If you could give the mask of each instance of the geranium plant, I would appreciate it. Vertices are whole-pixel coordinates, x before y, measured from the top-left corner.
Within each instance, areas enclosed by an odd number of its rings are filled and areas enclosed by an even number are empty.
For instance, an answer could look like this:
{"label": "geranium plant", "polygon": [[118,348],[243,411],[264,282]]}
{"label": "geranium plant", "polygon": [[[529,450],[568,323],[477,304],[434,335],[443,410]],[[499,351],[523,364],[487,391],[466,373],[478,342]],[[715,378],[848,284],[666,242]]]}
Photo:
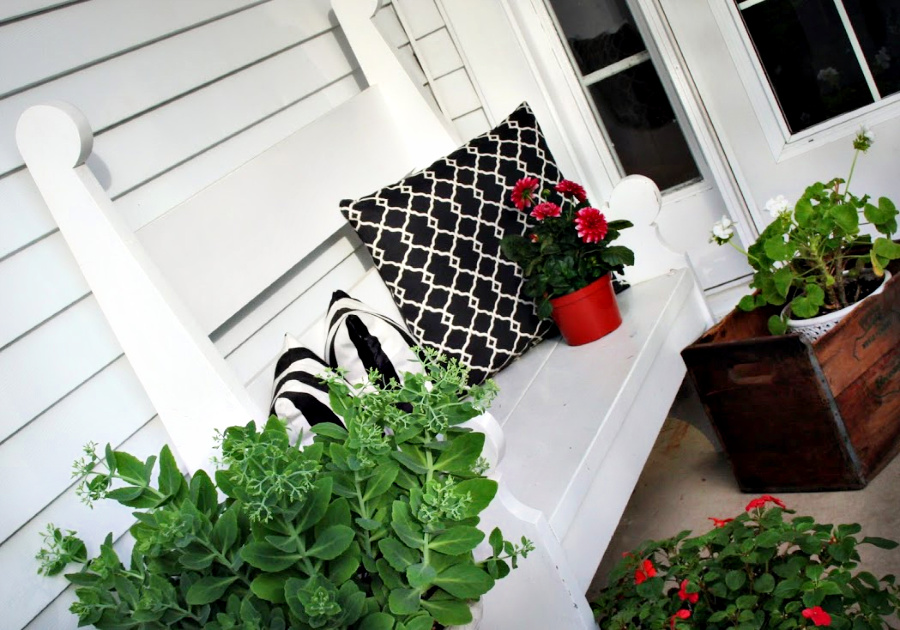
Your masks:
{"label": "geranium plant", "polygon": [[[767,201],[766,208],[774,219],[745,252],[735,244],[733,223],[726,217],[714,226],[710,240],[722,244],[729,243],[746,256],[755,273],[749,287],[758,290],[740,301],[739,308],[748,311],[767,304],[782,305],[790,300],[790,313],[772,316],[769,321],[770,332],[781,335],[786,329],[786,318],[789,314],[798,319],[810,318],[846,307],[860,300],[877,287],[888,261],[900,258],[900,246],[890,239],[897,230],[897,209],[892,201],[882,196],[873,204],[868,195],[856,196],[849,189],[858,157],[872,146],[874,135],[864,127],[853,140],[854,155],[847,180],[835,178],[827,182],[817,182],[808,187],[792,209],[782,195]],[[883,236],[874,239],[860,232],[861,217]]]}
{"label": "geranium plant", "polygon": [[749,630],[802,628],[828,626],[838,629],[867,630],[890,628],[885,618],[898,613],[900,591],[892,575],[879,579],[869,572],[856,570],[860,559],[857,547],[864,544],[890,550],[898,544],[882,538],[856,536],[862,531],[858,524],[837,525],[821,524],[808,516],[784,517],[795,514],[779,498],[765,495],[750,501],[744,512],[733,518],[711,518],[714,527],[704,535],[691,538],[689,530],[663,541],[647,541],[625,557],[609,576],[609,585],[592,605],[602,630],[696,628]]}
{"label": "geranium plant", "polygon": [[331,402],[346,422],[347,429],[329,423],[315,426],[316,442],[302,450],[290,444],[284,423],[272,417],[261,431],[254,424],[226,429],[221,437],[221,461],[213,479],[201,470],[188,480],[182,476],[168,447],[146,461],[108,447],[102,458],[91,444],[76,471],[86,476],[80,490],[87,502],[107,498],[137,509],[130,566],[123,566],[109,536],[92,559],[74,533],[49,526],[45,548],[38,554],[43,574],[60,574],[70,562],[83,563],[82,570],[65,575],[78,588],[72,609],[81,624],[100,628],[285,629],[431,630],[436,624],[451,625],[471,622],[470,603],[492,588],[533,546],[523,538],[519,546],[505,540],[496,528],[488,538],[490,555],[477,561],[472,551],[485,539],[477,517],[495,495],[497,483],[483,476],[485,463],[481,458],[484,435],[458,426],[484,410],[495,390],[492,385],[468,387],[466,368],[427,351],[422,374],[406,374],[402,385],[379,386],[377,377],[353,392],[336,377],[330,383]]}
{"label": "geranium plant", "polygon": [[510,199],[519,210],[529,212],[536,222],[527,234],[506,235],[501,242],[502,253],[520,266],[526,279],[524,293],[537,301],[539,315],[544,318],[550,317],[552,309],[549,299],[563,296],[583,288],[610,272],[621,273],[625,266],[634,264],[634,252],[627,247],[613,244],[621,230],[633,226],[628,220],[607,221],[604,211],[591,205],[582,186],[569,180],[562,180],[551,189],[541,187],[540,180],[528,176],[517,181]]}

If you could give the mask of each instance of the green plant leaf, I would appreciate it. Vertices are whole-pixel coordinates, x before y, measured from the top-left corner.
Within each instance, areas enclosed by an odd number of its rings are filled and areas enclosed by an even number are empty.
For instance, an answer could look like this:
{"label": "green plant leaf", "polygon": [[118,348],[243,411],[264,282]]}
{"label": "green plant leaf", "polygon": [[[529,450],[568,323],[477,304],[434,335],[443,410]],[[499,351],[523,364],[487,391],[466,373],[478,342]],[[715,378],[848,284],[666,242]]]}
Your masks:
{"label": "green plant leaf", "polygon": [[[190,497],[191,501],[200,512],[208,515],[217,514],[219,506],[217,490],[206,472],[202,470],[198,470],[193,475],[189,483]],[[220,489],[223,484],[219,482],[220,474],[226,472],[221,470],[216,473],[217,483],[218,481]]]}
{"label": "green plant leaf", "polygon": [[367,531],[372,532],[376,531],[382,527],[383,527],[383,523],[377,520],[372,519],[368,518],[358,517],[353,520],[360,528]]}
{"label": "green plant leaf", "polygon": [[394,617],[382,612],[376,612],[365,616],[359,626],[359,630],[393,630],[394,626]]}
{"label": "green plant leaf", "polygon": [[772,315],[767,321],[768,328],[771,334],[776,335],[786,334],[787,329],[787,324],[781,316],[777,315]]}
{"label": "green plant leaf", "polygon": [[279,604],[286,602],[285,591],[285,584],[290,575],[289,573],[262,573],[252,580],[250,587],[252,592],[258,597],[263,600],[274,603]]}
{"label": "green plant leaf", "polygon": [[322,422],[311,427],[311,431],[316,435],[319,435],[337,440],[341,442],[345,441],[348,436],[347,430],[341,426],[333,422]]}
{"label": "green plant leaf", "polygon": [[476,599],[491,589],[495,582],[488,573],[474,565],[462,563],[454,565],[443,571],[435,578],[434,584],[456,597],[464,599]]}
{"label": "green plant leaf", "polygon": [[159,462],[160,466],[158,481],[158,487],[161,493],[170,496],[177,494],[180,489],[185,483],[185,479],[178,467],[175,458],[168,445],[164,445],[160,452]]}
{"label": "green plant leaf", "polygon": [[612,267],[629,266],[634,264],[634,252],[626,246],[610,246],[600,251],[600,256],[604,263]]}
{"label": "green plant leaf", "polygon": [[409,547],[416,549],[424,549],[424,537],[420,527],[413,522],[410,512],[409,505],[401,501],[397,500],[392,503],[392,520],[391,525],[397,535],[402,542]]}
{"label": "green plant leaf", "polygon": [[328,567],[327,575],[330,581],[334,584],[341,584],[354,576],[360,565],[361,552],[357,543],[354,541],[346,551],[335,559],[329,562]]}
{"label": "green plant leaf", "polygon": [[378,541],[378,547],[389,564],[398,572],[405,572],[407,567],[419,561],[421,555],[399,541],[392,538],[386,538]]}
{"label": "green plant leaf", "polygon": [[879,256],[891,260],[900,258],[900,245],[889,239],[884,237],[880,237],[874,240],[873,251]]}
{"label": "green plant leaf", "polygon": [[882,549],[890,550],[896,548],[899,543],[893,540],[879,537],[867,537],[862,538],[861,544],[870,544]]}
{"label": "green plant leaf", "polygon": [[461,481],[454,489],[455,493],[462,496],[469,494],[471,501],[466,516],[469,517],[476,516],[488,506],[496,494],[497,490],[497,482],[493,480],[484,478],[478,478]]}
{"label": "green plant leaf", "polygon": [[795,277],[793,270],[789,265],[777,270],[772,276],[772,279],[776,290],[781,297],[786,297]]}
{"label": "green plant leaf", "polygon": [[307,549],[307,555],[313,557],[325,560],[332,560],[336,558],[346,550],[353,541],[355,535],[352,528],[342,525],[335,525],[325,530],[318,535],[313,545]]}
{"label": "green plant leaf", "polygon": [[754,310],[757,306],[755,296],[751,295],[744,295],[740,300],[738,304],[738,308],[744,311],[748,312]]}
{"label": "green plant leaf", "polygon": [[188,569],[199,571],[206,569],[212,564],[216,556],[216,552],[204,550],[196,552],[191,551],[180,554],[177,561],[183,566]]}
{"label": "green plant leaf", "polygon": [[420,592],[416,589],[392,589],[388,599],[389,610],[395,615],[410,615],[416,612],[420,609]]}
{"label": "green plant leaf", "polygon": [[389,489],[396,479],[399,472],[399,467],[392,462],[386,462],[379,465],[371,477],[366,481],[366,488],[363,497],[365,501],[369,501],[382,495]]}
{"label": "green plant leaf", "polygon": [[782,236],[778,235],[765,241],[764,246],[765,255],[774,261],[790,261],[794,254],[794,249],[790,244],[785,242]]}
{"label": "green plant leaf", "polygon": [[331,477],[322,477],[316,481],[313,488],[307,497],[302,510],[300,511],[301,517],[295,524],[296,531],[301,532],[305,531],[317,523],[324,517],[328,508],[332,494],[332,487],[333,481]]}
{"label": "green plant leaf", "polygon": [[725,582],[728,588],[733,591],[739,590],[747,581],[747,577],[745,572],[740,570],[735,569],[728,572],[725,577]]}
{"label": "green plant leaf", "polygon": [[116,468],[119,474],[126,480],[132,483],[143,485],[149,484],[150,478],[143,462],[127,452],[117,451],[115,453]]}
{"label": "green plant leaf", "polygon": [[830,213],[836,224],[847,234],[852,235],[857,234],[859,227],[859,216],[855,207],[850,204],[840,204],[833,207]]}
{"label": "green plant leaf", "polygon": [[246,562],[255,568],[270,572],[277,572],[282,571],[292,566],[301,557],[297,554],[287,554],[281,550],[267,542],[261,541],[255,541],[247,544],[241,549],[241,556]]}
{"label": "green plant leaf", "polygon": [[450,529],[434,538],[429,544],[429,548],[435,551],[450,555],[458,555],[472,550],[484,539],[485,534],[476,527],[466,526],[458,526]]}
{"label": "green plant leaf", "polygon": [[753,586],[753,590],[758,593],[772,593],[775,587],[775,579],[770,573],[764,573],[754,580]]}
{"label": "green plant leaf", "polygon": [[452,473],[468,473],[476,463],[482,452],[485,440],[485,434],[478,432],[471,432],[455,436],[448,449],[441,454],[434,466],[436,470]]}
{"label": "green plant leaf", "polygon": [[785,599],[792,598],[799,593],[802,583],[800,579],[796,578],[790,578],[777,583],[773,592],[774,597],[781,599]]}
{"label": "green plant leaf", "polygon": [[472,616],[468,605],[463,601],[448,599],[432,599],[426,600],[422,600],[421,604],[434,618],[438,622],[446,626],[467,624],[472,621]]}
{"label": "green plant leaf", "polygon": [[399,451],[391,452],[391,456],[401,463],[404,466],[415,474],[425,475],[428,471],[428,469],[419,459],[412,456],[405,452]]}
{"label": "green plant leaf", "polygon": [[431,616],[426,614],[427,615],[421,615],[409,620],[405,625],[405,630],[432,630],[434,624],[434,620]]}
{"label": "green plant leaf", "polygon": [[425,591],[434,581],[437,576],[437,572],[433,566],[420,563],[416,563],[407,567],[406,572],[406,576],[409,583],[413,588],[417,589],[421,592]]}
{"label": "green plant leaf", "polygon": [[213,576],[208,576],[202,578],[193,584],[188,590],[186,596],[186,602],[191,605],[197,606],[211,603],[221,598],[231,584],[237,580],[238,576],[217,577]]}
{"label": "green plant leaf", "polygon": [[238,504],[232,504],[218,519],[213,527],[212,538],[212,542],[220,552],[227,553],[237,540],[239,532],[238,527]]}

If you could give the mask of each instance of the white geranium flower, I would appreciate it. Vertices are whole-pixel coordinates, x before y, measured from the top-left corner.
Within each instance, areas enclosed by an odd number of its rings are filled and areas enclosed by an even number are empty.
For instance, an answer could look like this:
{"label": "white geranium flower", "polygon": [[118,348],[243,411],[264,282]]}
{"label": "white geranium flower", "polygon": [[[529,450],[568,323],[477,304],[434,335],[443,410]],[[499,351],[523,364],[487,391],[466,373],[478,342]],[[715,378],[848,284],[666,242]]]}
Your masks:
{"label": "white geranium flower", "polygon": [[777,195],[777,196],[768,200],[765,205],[765,208],[773,218],[777,218],[780,215],[788,210],[789,204],[784,195]]}
{"label": "white geranium flower", "polygon": [[710,238],[710,242],[715,242],[722,245],[728,242],[734,235],[734,223],[728,216],[723,215],[722,219],[714,224],[712,228],[712,233]]}
{"label": "white geranium flower", "polygon": [[873,145],[875,137],[875,133],[865,125],[862,125],[853,141],[854,148],[860,151],[865,152]]}

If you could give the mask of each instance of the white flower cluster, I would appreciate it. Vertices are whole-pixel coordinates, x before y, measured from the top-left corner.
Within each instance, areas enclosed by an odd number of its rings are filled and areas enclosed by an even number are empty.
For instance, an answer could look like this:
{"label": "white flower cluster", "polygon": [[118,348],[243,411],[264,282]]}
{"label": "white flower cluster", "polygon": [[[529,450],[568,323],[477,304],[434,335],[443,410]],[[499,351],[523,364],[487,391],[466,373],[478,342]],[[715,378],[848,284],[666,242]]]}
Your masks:
{"label": "white flower cluster", "polygon": [[722,219],[713,225],[710,240],[710,242],[715,242],[722,245],[730,241],[734,234],[734,223],[727,215],[723,215]]}
{"label": "white flower cluster", "polygon": [[768,200],[765,205],[765,208],[773,218],[778,218],[780,215],[788,210],[789,204],[784,195],[779,195]]}

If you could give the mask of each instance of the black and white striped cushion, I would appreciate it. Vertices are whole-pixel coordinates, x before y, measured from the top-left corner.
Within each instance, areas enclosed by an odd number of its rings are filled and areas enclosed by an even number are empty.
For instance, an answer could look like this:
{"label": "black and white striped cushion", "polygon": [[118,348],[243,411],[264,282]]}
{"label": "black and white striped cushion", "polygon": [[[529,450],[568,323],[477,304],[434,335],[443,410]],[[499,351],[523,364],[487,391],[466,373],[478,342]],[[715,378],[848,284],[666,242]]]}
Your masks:
{"label": "black and white striped cushion", "polygon": [[407,372],[417,373],[421,371],[421,364],[411,348],[417,344],[403,326],[342,291],[334,291],[327,317],[326,357],[331,366],[345,368],[345,378],[352,384],[365,382],[369,370],[377,370],[381,376],[381,385],[395,378],[399,383],[403,374]]}
{"label": "black and white striped cushion", "polygon": [[343,426],[341,418],[332,410],[329,400],[328,386],[320,379],[331,367],[315,353],[302,345],[290,335],[285,335],[284,345],[275,369],[273,400],[270,413],[287,422],[292,442],[300,439],[300,443],[305,446],[312,443],[313,435],[309,430],[312,426],[324,422],[332,422]]}

